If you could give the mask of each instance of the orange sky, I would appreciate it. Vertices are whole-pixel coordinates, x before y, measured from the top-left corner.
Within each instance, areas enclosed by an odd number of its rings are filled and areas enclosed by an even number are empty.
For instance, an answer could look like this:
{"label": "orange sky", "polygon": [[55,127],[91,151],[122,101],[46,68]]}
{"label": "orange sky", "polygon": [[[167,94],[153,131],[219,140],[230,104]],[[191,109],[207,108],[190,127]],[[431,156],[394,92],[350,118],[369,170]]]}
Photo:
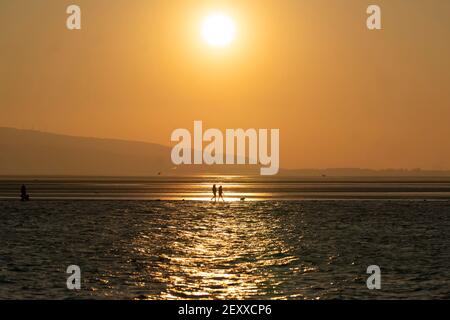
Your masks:
{"label": "orange sky", "polygon": [[[344,167],[450,169],[450,19],[450,1],[391,0],[387,1],[264,0],[238,1],[137,0],[55,1],[4,0],[0,2],[0,125],[77,135],[138,140],[170,145],[170,133],[177,128],[192,128],[193,120],[201,120],[207,128],[280,128],[281,166],[285,168],[309,168]],[[219,50],[208,47],[200,37],[200,26],[203,18],[213,10],[221,10],[232,16],[237,25],[237,40],[228,48]],[[382,7],[383,31],[368,31],[365,26],[366,7],[374,2]],[[82,31],[67,31],[65,7],[74,3],[82,6]]]}

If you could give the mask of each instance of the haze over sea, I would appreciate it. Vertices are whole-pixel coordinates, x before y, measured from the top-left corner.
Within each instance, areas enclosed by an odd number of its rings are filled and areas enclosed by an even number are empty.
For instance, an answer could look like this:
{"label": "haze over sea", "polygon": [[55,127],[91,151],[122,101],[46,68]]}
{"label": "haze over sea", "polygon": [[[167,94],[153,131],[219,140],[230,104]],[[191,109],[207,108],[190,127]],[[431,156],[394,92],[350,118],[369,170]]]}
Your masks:
{"label": "haze over sea", "polygon": [[[228,299],[322,299],[345,298],[378,299],[387,298],[450,299],[450,178],[338,178],[328,177],[306,178],[267,178],[244,176],[198,176],[194,177],[122,178],[0,178],[0,299],[30,298],[67,299],[87,298],[110,299],[172,299],[211,298]],[[72,292],[66,288],[66,267],[78,264],[82,271],[82,290]],[[367,290],[366,271],[369,265],[379,265],[382,272],[382,290]],[[224,186],[226,203],[212,203],[210,190],[213,183]],[[31,202],[18,201],[22,182],[27,185]]]}

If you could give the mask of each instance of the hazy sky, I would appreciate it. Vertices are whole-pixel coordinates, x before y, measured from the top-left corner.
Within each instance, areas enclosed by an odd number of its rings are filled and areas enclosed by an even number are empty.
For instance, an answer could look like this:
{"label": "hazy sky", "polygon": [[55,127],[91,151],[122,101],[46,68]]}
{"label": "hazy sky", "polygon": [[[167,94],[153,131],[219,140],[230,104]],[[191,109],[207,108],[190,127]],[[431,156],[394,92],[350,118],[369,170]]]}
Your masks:
{"label": "hazy sky", "polygon": [[[444,0],[326,0],[250,0],[246,1],[130,0],[0,0],[0,125],[77,135],[138,140],[170,145],[170,133],[177,128],[192,128],[194,120],[202,120],[207,128],[280,128],[281,166],[287,168],[345,167],[450,169],[450,1]],[[216,10],[229,14],[237,23],[237,38],[230,47],[223,49],[211,48],[201,39],[200,26],[204,17]],[[382,7],[383,31],[369,31],[366,27],[366,9],[369,4],[378,4]],[[82,8],[82,31],[66,30],[66,6],[77,3]]]}

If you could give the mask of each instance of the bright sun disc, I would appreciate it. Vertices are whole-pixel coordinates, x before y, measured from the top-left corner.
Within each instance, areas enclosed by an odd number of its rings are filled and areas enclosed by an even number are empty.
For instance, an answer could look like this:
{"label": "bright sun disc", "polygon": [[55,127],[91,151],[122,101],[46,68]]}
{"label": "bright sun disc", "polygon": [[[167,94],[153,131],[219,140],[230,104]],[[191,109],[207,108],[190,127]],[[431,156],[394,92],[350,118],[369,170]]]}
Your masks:
{"label": "bright sun disc", "polygon": [[219,14],[215,14],[206,18],[203,24],[202,29],[202,35],[206,42],[212,46],[217,47],[223,47],[228,45],[234,40],[236,32],[234,21],[229,17],[225,15]]}

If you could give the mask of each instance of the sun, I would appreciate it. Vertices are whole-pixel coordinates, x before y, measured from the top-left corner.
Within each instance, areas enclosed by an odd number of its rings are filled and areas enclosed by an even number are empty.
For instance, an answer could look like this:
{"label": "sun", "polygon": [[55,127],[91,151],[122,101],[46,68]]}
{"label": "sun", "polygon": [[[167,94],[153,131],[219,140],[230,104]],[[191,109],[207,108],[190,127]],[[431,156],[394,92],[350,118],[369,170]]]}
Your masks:
{"label": "sun", "polygon": [[202,35],[204,40],[210,45],[214,47],[225,47],[231,44],[235,38],[236,34],[236,27],[234,22],[232,18],[224,14],[219,13],[215,13],[210,15],[206,17],[202,25]]}

